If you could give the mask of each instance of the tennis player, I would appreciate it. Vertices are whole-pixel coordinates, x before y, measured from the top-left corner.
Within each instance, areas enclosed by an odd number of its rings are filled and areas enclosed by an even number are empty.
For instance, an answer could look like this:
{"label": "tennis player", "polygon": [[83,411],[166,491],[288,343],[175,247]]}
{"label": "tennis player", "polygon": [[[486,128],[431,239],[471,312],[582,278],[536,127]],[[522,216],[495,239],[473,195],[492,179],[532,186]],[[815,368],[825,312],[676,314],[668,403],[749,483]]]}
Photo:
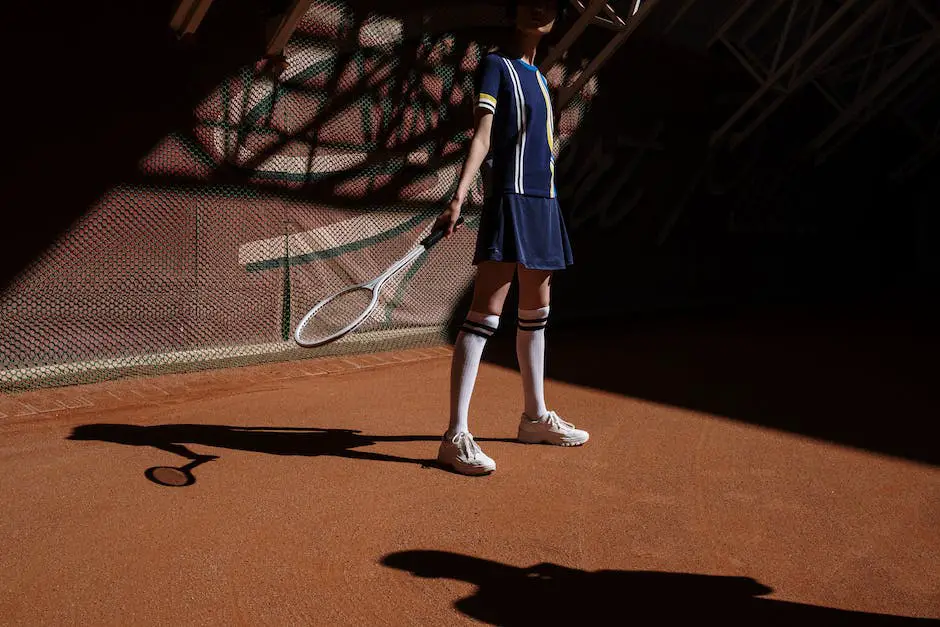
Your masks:
{"label": "tennis player", "polygon": [[509,13],[515,17],[514,35],[506,49],[486,55],[480,65],[475,106],[475,128],[455,195],[435,224],[451,236],[473,180],[486,160],[488,189],[473,261],[476,271],[472,306],[457,336],[451,369],[450,423],[440,445],[438,461],[462,474],[484,475],[495,470],[496,463],[481,450],[468,429],[468,412],[485,342],[496,332],[513,275],[518,271],[519,297],[516,345],[524,395],[524,408],[518,428],[519,441],[567,446],[583,445],[590,436],[546,408],[543,389],[545,341],[544,333],[550,310],[550,286],[553,271],[564,269],[574,262],[566,228],[557,200],[554,172],[555,165],[554,122],[547,81],[534,64],[540,39],[549,33],[567,0],[521,0],[509,3]]}

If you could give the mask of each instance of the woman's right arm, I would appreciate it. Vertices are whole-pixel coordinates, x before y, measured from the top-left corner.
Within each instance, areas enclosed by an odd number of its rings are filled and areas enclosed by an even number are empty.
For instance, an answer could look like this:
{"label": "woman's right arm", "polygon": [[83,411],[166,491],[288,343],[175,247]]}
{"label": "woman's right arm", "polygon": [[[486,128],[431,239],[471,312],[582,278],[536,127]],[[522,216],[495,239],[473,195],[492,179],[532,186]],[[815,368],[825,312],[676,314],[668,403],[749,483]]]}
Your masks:
{"label": "woman's right arm", "polygon": [[481,108],[477,108],[475,116],[475,128],[468,152],[462,168],[457,190],[451,204],[456,204],[457,211],[459,212],[469,193],[470,187],[478,173],[483,162],[490,150],[491,132],[494,117],[492,113]]}
{"label": "woman's right arm", "polygon": [[473,136],[469,146],[468,152],[463,164],[457,189],[447,208],[438,219],[436,227],[446,228],[445,236],[451,235],[455,224],[460,215],[462,207],[468,196],[470,187],[490,149],[490,140],[493,116],[491,112],[482,108],[477,108],[475,115],[475,124]]}
{"label": "woman's right arm", "polygon": [[445,228],[447,236],[451,235],[462,208],[468,197],[470,188],[480,168],[490,149],[491,133],[494,115],[497,109],[497,100],[502,80],[502,63],[496,55],[488,55],[482,60],[476,88],[477,94],[475,106],[473,138],[470,143],[461,171],[456,192],[439,218],[435,226],[439,228]]}

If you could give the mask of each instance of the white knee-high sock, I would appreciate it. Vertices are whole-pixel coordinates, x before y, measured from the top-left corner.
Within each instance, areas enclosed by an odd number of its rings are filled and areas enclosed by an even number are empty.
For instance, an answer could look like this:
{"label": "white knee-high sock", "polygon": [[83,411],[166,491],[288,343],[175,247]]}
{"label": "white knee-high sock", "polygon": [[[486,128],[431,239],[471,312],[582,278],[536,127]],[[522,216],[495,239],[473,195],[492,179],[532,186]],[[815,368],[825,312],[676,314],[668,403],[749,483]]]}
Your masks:
{"label": "white knee-high sock", "polygon": [[447,436],[451,437],[462,431],[468,431],[468,417],[470,401],[486,341],[491,337],[498,327],[499,316],[471,311],[467,316],[456,339],[451,368],[450,421]]}
{"label": "white knee-high sock", "polygon": [[525,414],[532,419],[539,419],[547,413],[544,397],[544,373],[545,333],[550,307],[531,310],[518,309],[518,326],[516,340],[516,348],[523,385]]}

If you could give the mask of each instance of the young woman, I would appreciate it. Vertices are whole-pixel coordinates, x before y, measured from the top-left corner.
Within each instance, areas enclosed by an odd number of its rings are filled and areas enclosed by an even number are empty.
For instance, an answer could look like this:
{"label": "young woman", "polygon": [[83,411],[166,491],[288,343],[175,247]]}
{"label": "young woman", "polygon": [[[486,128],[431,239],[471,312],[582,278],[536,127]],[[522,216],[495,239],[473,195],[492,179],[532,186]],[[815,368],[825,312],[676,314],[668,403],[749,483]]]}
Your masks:
{"label": "young woman", "polygon": [[438,217],[436,225],[451,236],[472,182],[486,158],[489,166],[489,185],[473,262],[477,269],[471,308],[457,337],[452,365],[450,424],[442,439],[437,460],[463,474],[486,474],[495,470],[495,462],[482,451],[468,429],[468,410],[484,346],[496,330],[513,276],[518,272],[519,302],[516,348],[522,376],[525,403],[517,435],[522,442],[575,446],[586,442],[589,436],[546,408],[543,391],[545,328],[550,308],[550,284],[553,271],[564,269],[573,262],[565,224],[557,202],[554,175],[554,133],[552,109],[547,82],[535,65],[535,55],[540,39],[551,31],[558,13],[559,0],[521,0],[512,3],[516,20],[514,36],[505,50],[487,55],[481,63],[475,117],[475,129],[456,192],[447,209]]}

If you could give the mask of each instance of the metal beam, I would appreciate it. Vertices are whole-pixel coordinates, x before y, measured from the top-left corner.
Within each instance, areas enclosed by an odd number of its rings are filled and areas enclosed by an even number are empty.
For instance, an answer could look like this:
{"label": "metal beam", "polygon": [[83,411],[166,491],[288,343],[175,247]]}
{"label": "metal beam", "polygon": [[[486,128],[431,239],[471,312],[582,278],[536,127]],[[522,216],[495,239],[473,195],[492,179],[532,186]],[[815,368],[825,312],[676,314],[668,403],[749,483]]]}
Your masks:
{"label": "metal beam", "polygon": [[179,0],[176,8],[170,21],[170,27],[178,33],[181,31],[197,0]]}
{"label": "metal beam", "polygon": [[647,17],[660,0],[646,0],[626,23],[626,28],[616,34],[600,53],[590,62],[573,84],[560,88],[557,107],[561,110],[570,100],[603,65],[610,57],[635,31]]}
{"label": "metal beam", "polygon": [[926,9],[919,0],[907,0],[909,5],[924,19],[932,25],[936,25],[938,22],[937,16]]}
{"label": "metal beam", "polygon": [[794,9],[798,3],[798,0],[777,0],[774,4],[765,8],[766,10],[756,22],[744,33],[740,43],[744,45],[764,26],[784,3],[790,1]]}
{"label": "metal beam", "polygon": [[721,41],[738,62],[746,70],[753,76],[758,85],[763,85],[767,78],[767,77],[760,74],[751,64],[750,60],[732,43],[723,37],[722,36]]}
{"label": "metal beam", "polygon": [[[822,4],[822,0],[815,0],[813,3],[812,11],[803,36],[804,41],[808,38],[815,28],[819,15]],[[797,62],[793,65],[790,77],[787,82],[787,86],[792,85],[794,81],[799,75],[801,59],[797,59]]]}
{"label": "metal beam", "polygon": [[[846,30],[842,34],[835,42],[815,59],[800,77],[796,78],[792,89],[798,88],[807,82],[813,79],[818,69],[827,63],[832,56],[837,53],[840,48],[854,38],[857,32],[877,11],[881,3],[876,2]],[[759,114],[757,118],[746,127],[744,131],[738,133],[731,143],[732,148],[744,141],[754,130],[782,104],[787,96],[783,95],[779,97]]]}
{"label": "metal beam", "polygon": [[195,33],[208,10],[213,0],[180,0],[170,22],[170,26],[176,33],[179,36]]}
{"label": "metal beam", "polygon": [[274,33],[271,37],[267,46],[266,55],[270,57],[274,57],[282,53],[287,43],[293,34],[299,22],[307,12],[311,4],[312,0],[293,0]]}
{"label": "metal beam", "polygon": [[[903,119],[910,119],[905,112],[922,108],[925,102],[929,102],[931,95],[940,93],[934,89],[940,86],[940,73],[933,72],[928,79],[921,82],[915,89],[908,92],[906,96],[895,104],[895,108]],[[908,73],[899,83],[905,87],[911,83],[925,70],[940,64],[940,49],[938,49],[924,62],[918,70]],[[892,87],[896,97],[904,90]],[[940,107],[937,107],[936,111],[940,111]]]}
{"label": "metal beam", "polygon": [[[547,72],[563,55],[586,29],[596,15],[607,6],[605,0],[592,0],[590,4],[586,9],[582,9],[582,14],[575,23],[565,34],[556,46],[550,51],[541,64],[541,69],[543,73]],[[576,4],[583,6],[580,2]]]}
{"label": "metal beam", "polygon": [[[713,145],[723,138],[738,120],[746,114],[756,102],[766,94],[822,37],[828,31],[856,4],[859,0],[847,0],[801,47],[768,78],[765,82],[725,123],[720,129],[713,134],[711,141]],[[866,12],[861,16],[825,51],[804,71],[801,77],[795,79],[795,83],[802,84],[843,45],[854,36],[859,27],[870,19],[886,0],[874,0]],[[759,116],[758,120],[751,124],[735,144],[752,132],[754,128],[782,103],[785,96],[781,96]]]}
{"label": "metal beam", "polygon": [[[905,105],[897,101],[901,94],[917,81],[925,71],[933,69],[940,58],[940,50],[914,69],[910,68],[916,63],[929,51],[936,48],[936,44],[940,38],[940,22],[935,22],[933,31],[923,35],[921,44],[913,48],[891,68],[883,74],[877,83],[858,97],[848,109],[807,146],[807,150],[820,150],[816,159],[817,163],[821,163],[843,144],[868,120],[893,103],[895,108],[895,112],[906,126],[923,141],[927,141],[915,123],[902,110]],[[855,127],[833,141],[832,139],[850,124]]]}
{"label": "metal beam", "polygon": [[868,55],[867,60],[861,79],[859,80],[855,96],[856,100],[860,96],[866,84],[876,56],[883,48],[882,44],[889,20],[893,5],[889,5],[887,10],[888,14],[882,22],[879,28],[875,41],[873,42],[872,49]]}
{"label": "metal beam", "polygon": [[[821,76],[833,74],[837,75],[848,67],[862,61],[869,59],[872,53],[864,53],[845,59],[841,59],[836,63],[831,65],[826,69],[820,72]],[[878,52],[890,50],[907,45],[920,39],[923,35],[921,32],[904,38],[888,44],[881,46]]]}
{"label": "metal beam", "polygon": [[[594,16],[591,23],[609,30],[619,31],[626,27],[626,21],[618,15],[615,9],[608,4],[603,7],[603,16],[599,14]],[[584,12],[589,8],[589,4],[582,0],[570,0],[579,11]],[[640,5],[644,0],[634,0],[633,8],[631,10],[631,15],[634,15],[638,10]]]}
{"label": "metal beam", "polygon": [[680,8],[675,14],[672,19],[668,25],[664,30],[664,34],[668,34],[676,24],[695,3],[698,0],[685,0],[684,4]]}
{"label": "metal beam", "polygon": [[[916,148],[899,161],[898,176],[904,176],[928,162],[936,163],[938,136],[932,133],[938,104],[935,91],[924,87],[937,74],[937,64],[940,60],[940,5],[934,0],[762,0],[737,0],[718,26],[708,45],[719,42],[730,50],[749,74],[758,80],[758,86],[712,136],[710,144],[727,143],[733,150],[749,139],[796,92],[812,84],[834,108],[830,118],[814,128],[797,130],[804,155],[819,164],[847,146],[852,137],[868,126],[875,117],[891,113],[899,119],[902,133],[910,128]],[[904,109],[902,101],[922,98],[928,90],[932,101]],[[783,13],[782,1],[791,2]]]}
{"label": "metal beam", "polygon": [[771,71],[775,71],[777,68],[786,42],[787,42],[792,24],[799,4],[799,0],[793,0],[783,31],[778,43],[771,66]]}
{"label": "metal beam", "polygon": [[[925,70],[932,68],[940,58],[940,52],[912,72],[908,68],[914,63],[916,59],[898,72],[896,78],[900,77],[900,80],[889,81],[885,86],[876,85],[872,89],[878,88],[878,93],[871,96],[867,111],[862,116],[858,110],[853,117],[843,118],[845,114],[838,119],[811,144],[806,149],[824,149],[817,154],[816,159],[817,164],[823,162],[843,144],[850,139],[863,124],[887,106],[897,100],[901,93],[918,80]],[[897,112],[907,127],[923,141],[927,141],[915,124],[902,113]],[[844,133],[835,141],[830,141],[832,136],[843,127],[849,124],[854,124],[855,128],[848,132]],[[880,101],[874,102],[877,95],[883,92],[890,84],[890,90]],[[905,59],[901,59],[890,72],[894,72]],[[834,129],[826,138],[822,138],[830,129]],[[895,103],[896,112],[899,103]],[[825,147],[827,140],[830,145]],[[839,128],[832,128],[839,124]],[[909,54],[916,52],[912,50]]]}
{"label": "metal beam", "polygon": [[610,22],[616,27],[621,27],[625,25],[624,20],[619,17],[614,10],[608,3],[604,9],[605,15]]}
{"label": "metal beam", "polygon": [[723,38],[725,34],[749,8],[753,4],[755,0],[746,0],[722,25],[708,43],[706,47],[709,48],[716,42]]}

